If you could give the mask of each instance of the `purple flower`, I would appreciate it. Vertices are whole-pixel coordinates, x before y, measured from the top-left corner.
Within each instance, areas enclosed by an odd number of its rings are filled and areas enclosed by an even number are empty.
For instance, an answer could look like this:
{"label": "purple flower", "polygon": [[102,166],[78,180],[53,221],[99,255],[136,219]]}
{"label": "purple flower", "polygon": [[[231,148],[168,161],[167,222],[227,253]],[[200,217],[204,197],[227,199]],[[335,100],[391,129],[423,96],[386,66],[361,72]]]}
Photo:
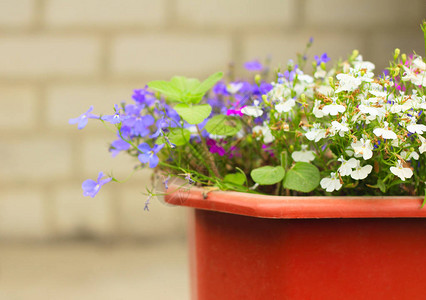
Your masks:
{"label": "purple flower", "polygon": [[112,124],[116,124],[121,123],[122,119],[119,112],[120,110],[117,104],[115,106],[115,113],[114,115],[110,115],[102,116],[101,119],[108,122]]}
{"label": "purple flower", "polygon": [[148,87],[146,85],[144,89],[138,89],[134,90],[132,97],[136,103],[140,104],[144,106],[146,106],[144,105],[150,106],[154,104],[156,99],[155,98],[153,93],[147,90]]}
{"label": "purple flower", "polygon": [[149,167],[151,168],[155,168],[158,164],[159,163],[159,159],[157,155],[156,155],[164,146],[164,144],[160,145],[155,145],[152,149],[147,143],[143,143],[138,146],[138,149],[140,153],[138,156],[139,161],[142,163],[149,163]]}
{"label": "purple flower", "polygon": [[317,65],[319,65],[323,62],[326,63],[331,60],[330,59],[327,54],[328,53],[324,53],[320,56],[322,57],[317,57],[319,56],[315,55],[315,57],[314,57],[317,63]]}
{"label": "purple flower", "polygon": [[244,106],[238,109],[228,109],[226,113],[226,115],[233,115],[244,116],[244,114],[240,111],[246,106]]}
{"label": "purple flower", "polygon": [[144,211],[149,211],[149,206],[152,195],[150,194],[145,202],[144,209]]}
{"label": "purple flower", "polygon": [[245,63],[244,66],[248,71],[261,71],[263,70],[263,66],[259,61],[255,60],[254,61],[250,61]]}
{"label": "purple flower", "polygon": [[112,152],[112,156],[114,157],[120,153],[120,151],[124,151],[128,150],[131,146],[129,143],[120,138],[111,143],[111,146],[110,151]]}
{"label": "purple flower", "polygon": [[148,127],[154,124],[155,120],[153,116],[149,115],[141,116],[141,111],[142,107],[137,105],[126,105],[125,110],[127,116],[123,117],[123,125],[132,129],[132,134],[144,137],[150,133]]}
{"label": "purple flower", "polygon": [[76,118],[73,118],[69,120],[69,124],[78,124],[78,129],[82,129],[87,125],[88,121],[89,118],[94,119],[98,119],[99,117],[90,113],[93,109],[93,105],[92,107],[91,105],[87,112],[83,113],[83,114]]}
{"label": "purple flower", "polygon": [[229,95],[229,92],[227,91],[227,87],[225,83],[223,81],[219,81],[213,88],[213,93],[217,94],[218,95]]}
{"label": "purple flower", "polygon": [[103,179],[101,178],[104,176],[103,172],[100,172],[97,181],[96,181],[89,179],[83,182],[82,187],[84,196],[89,196],[93,198],[99,191],[102,186],[112,180],[112,178],[110,177]]}
{"label": "purple flower", "polygon": [[209,151],[212,153],[216,153],[220,155],[218,156],[224,156],[226,153],[225,149],[223,147],[219,146],[215,140],[211,139],[207,140],[207,146],[209,146]]}

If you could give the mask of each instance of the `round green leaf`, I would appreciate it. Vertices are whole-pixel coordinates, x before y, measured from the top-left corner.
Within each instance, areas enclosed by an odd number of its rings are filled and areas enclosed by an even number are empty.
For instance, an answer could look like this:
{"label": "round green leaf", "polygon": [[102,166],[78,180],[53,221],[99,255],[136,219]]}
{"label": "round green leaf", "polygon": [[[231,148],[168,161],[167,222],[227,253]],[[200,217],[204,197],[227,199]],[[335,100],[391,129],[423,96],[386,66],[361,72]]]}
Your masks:
{"label": "round green leaf", "polygon": [[224,178],[224,181],[227,182],[232,183],[238,185],[242,185],[245,183],[246,179],[246,177],[241,173],[229,173],[231,174],[227,174]]}
{"label": "round green leaf", "polygon": [[303,162],[297,162],[287,173],[285,177],[283,182],[283,186],[288,189],[294,190],[307,193],[317,188],[320,182],[320,173],[318,169],[313,165],[309,163]]}
{"label": "round green leaf", "polygon": [[212,134],[224,136],[232,136],[236,134],[241,130],[242,126],[241,121],[237,118],[229,116],[221,115],[216,115],[207,122],[205,126],[206,131]]}
{"label": "round green leaf", "polygon": [[181,117],[190,124],[198,124],[204,121],[210,115],[212,108],[209,104],[195,105],[190,105],[183,103],[179,103],[181,104],[177,104],[174,108],[179,115]]}
{"label": "round green leaf", "polygon": [[261,185],[271,185],[279,182],[284,178],[285,172],[284,168],[280,166],[273,167],[271,166],[265,166],[251,170],[251,176],[253,180],[257,183]]}

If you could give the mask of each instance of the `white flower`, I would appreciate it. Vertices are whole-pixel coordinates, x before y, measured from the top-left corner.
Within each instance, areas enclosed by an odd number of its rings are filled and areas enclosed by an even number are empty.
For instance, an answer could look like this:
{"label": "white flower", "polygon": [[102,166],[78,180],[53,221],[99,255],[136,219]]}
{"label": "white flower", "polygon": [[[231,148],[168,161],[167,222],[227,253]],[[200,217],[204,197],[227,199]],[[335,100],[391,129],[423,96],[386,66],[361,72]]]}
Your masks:
{"label": "white flower", "polygon": [[323,95],[327,96],[331,96],[335,93],[334,92],[333,88],[327,85],[321,85],[317,88],[317,92]]}
{"label": "white flower", "polygon": [[327,192],[331,192],[335,190],[339,190],[342,186],[342,184],[336,173],[331,173],[329,178],[323,178],[320,182],[321,187],[327,191]]}
{"label": "white flower", "polygon": [[326,71],[320,68],[318,69],[317,69],[314,75],[315,78],[317,79],[321,79],[326,77],[327,73]]}
{"label": "white flower", "polygon": [[315,100],[313,110],[313,114],[314,114],[316,118],[322,118],[324,116],[324,112],[320,109],[319,108],[319,107],[321,103],[321,101],[317,100]]}
{"label": "white flower", "polygon": [[352,169],[356,167],[359,163],[359,161],[354,158],[350,158],[349,160],[346,160],[342,157],[341,157],[337,160],[340,161],[342,163],[338,170],[341,176],[347,176],[351,175],[352,171]]}
{"label": "white flower", "polygon": [[386,91],[385,93],[383,86],[377,83],[374,83],[374,82],[370,84],[370,88],[368,92],[377,97],[386,97],[387,93]]}
{"label": "white flower", "polygon": [[384,128],[377,128],[373,130],[373,132],[376,136],[381,137],[384,139],[391,139],[393,140],[398,138],[396,134],[391,130],[388,129],[388,122],[385,121],[384,124]]}
{"label": "white flower", "polygon": [[314,123],[312,128],[307,132],[306,131],[305,135],[307,139],[312,141],[313,139],[316,143],[317,142],[323,138],[327,137],[326,136],[326,130],[321,128],[319,123]]}
{"label": "white flower", "polygon": [[300,147],[302,147],[301,151],[294,151],[291,156],[295,162],[309,162],[314,160],[315,158],[314,152],[312,151],[307,150],[308,145],[303,145]]}
{"label": "white flower", "polygon": [[337,132],[338,132],[341,137],[343,137],[345,132],[348,132],[349,130],[349,128],[345,125],[347,125],[346,122],[345,118],[342,118],[342,123],[340,123],[336,121],[332,121],[332,129]]}
{"label": "white flower", "polygon": [[254,102],[255,105],[253,106],[245,106],[245,107],[241,109],[241,112],[246,115],[254,117],[259,117],[263,114],[263,110],[258,106],[260,101],[256,100]]}
{"label": "white flower", "polygon": [[420,155],[421,154],[423,153],[426,152],[426,138],[423,138],[423,137],[419,135],[419,138],[422,144],[421,145],[419,148]]}
{"label": "white flower", "polygon": [[337,90],[336,89],[336,93],[338,93],[342,91],[349,91],[349,92],[353,91],[358,88],[361,83],[361,81],[359,78],[355,78],[354,76],[347,74],[339,73],[341,74],[336,75],[336,77],[339,81],[339,86]]}
{"label": "white flower", "polygon": [[294,99],[290,99],[288,100],[283,102],[279,102],[279,103],[275,105],[275,109],[280,113],[284,112],[288,112],[294,107],[296,103]]}
{"label": "white flower", "polygon": [[279,84],[273,83],[273,88],[268,94],[269,98],[273,101],[283,101],[285,91],[285,87],[283,84]]}
{"label": "white flower", "polygon": [[390,167],[390,171],[395,175],[399,177],[401,180],[405,181],[405,179],[411,178],[413,174],[413,171],[409,168],[404,168],[400,159],[397,163],[396,167]]}
{"label": "white flower", "polygon": [[372,154],[373,147],[370,140],[364,140],[364,138],[361,138],[360,140],[355,143],[352,143],[351,146],[352,147],[354,151],[355,157],[361,157],[361,156],[366,160],[371,158],[373,153]]}
{"label": "white flower", "polygon": [[263,136],[263,140],[265,144],[267,144],[272,142],[276,139],[275,138],[272,134],[270,128],[266,125],[265,124],[262,126],[258,125],[254,127],[253,128],[253,133],[259,134],[260,132]]}
{"label": "white flower", "polygon": [[412,123],[411,124],[407,126],[407,130],[411,133],[423,134],[424,131],[426,131],[426,126],[422,124],[418,124]]}
{"label": "white flower", "polygon": [[364,179],[371,173],[372,169],[373,169],[371,165],[367,165],[362,167],[361,168],[359,160],[358,162],[357,160],[355,168],[351,173],[351,177],[356,180],[360,180]]}
{"label": "white flower", "polygon": [[232,83],[228,84],[227,89],[226,87],[227,91],[231,94],[234,94],[238,92],[243,86],[243,83],[241,82],[239,83]]}
{"label": "white flower", "polygon": [[415,151],[409,152],[405,151],[401,151],[400,156],[404,158],[406,160],[412,160],[410,159],[418,160],[419,158],[419,154]]}
{"label": "white flower", "polygon": [[333,103],[333,104],[328,105],[324,106],[322,110],[325,116],[326,115],[330,115],[335,116],[339,113],[343,113],[346,109],[343,105],[341,105]]}

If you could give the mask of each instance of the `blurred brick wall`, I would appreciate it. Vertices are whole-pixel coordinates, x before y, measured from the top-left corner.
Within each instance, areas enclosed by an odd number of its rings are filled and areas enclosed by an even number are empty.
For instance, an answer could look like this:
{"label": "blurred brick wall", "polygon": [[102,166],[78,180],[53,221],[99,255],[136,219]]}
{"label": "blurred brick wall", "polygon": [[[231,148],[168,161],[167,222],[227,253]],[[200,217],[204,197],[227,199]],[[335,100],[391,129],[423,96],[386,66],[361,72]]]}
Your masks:
{"label": "blurred brick wall", "polygon": [[272,56],[273,66],[283,64],[304,48],[306,42],[311,36],[315,39],[310,58],[327,51],[333,60],[345,56],[357,47],[366,59],[375,62],[378,70],[385,67],[396,46],[408,53],[411,49],[424,56],[422,36],[419,26],[422,18],[426,17],[426,4],[424,0],[368,0],[351,1],[329,0],[101,0],[1,0],[0,8],[0,240],[21,239],[51,240],[72,237],[89,237],[112,238],[121,237],[142,238],[182,236],[184,229],[184,209],[165,207],[157,202],[153,203],[150,213],[144,212],[144,186],[149,183],[149,173],[141,172],[124,184],[111,184],[105,187],[95,199],[81,196],[81,182],[88,178],[95,179],[99,171],[109,172],[113,170],[118,179],[127,177],[134,162],[124,156],[112,159],[107,151],[108,142],[115,137],[94,121],[81,131],[68,124],[68,119],[80,115],[92,104],[99,113],[109,113],[114,103],[131,99],[132,90],[143,87],[151,79],[165,79],[178,74],[202,78],[212,72],[225,69],[230,61],[239,67],[245,61],[257,58],[262,60],[268,55]]}

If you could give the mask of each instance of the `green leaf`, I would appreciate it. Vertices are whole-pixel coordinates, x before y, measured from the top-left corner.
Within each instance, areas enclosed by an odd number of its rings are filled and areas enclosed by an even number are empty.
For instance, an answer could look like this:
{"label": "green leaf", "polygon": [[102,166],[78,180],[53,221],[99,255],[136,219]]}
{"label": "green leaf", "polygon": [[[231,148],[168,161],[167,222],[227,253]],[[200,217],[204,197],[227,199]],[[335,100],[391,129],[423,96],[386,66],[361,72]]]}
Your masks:
{"label": "green leaf", "polygon": [[273,167],[271,166],[265,166],[251,170],[251,176],[253,180],[257,183],[261,185],[271,185],[279,182],[284,178],[285,172],[284,168],[280,166]]}
{"label": "green leaf", "polygon": [[182,91],[174,84],[170,82],[165,81],[161,81],[157,80],[159,81],[152,81],[147,84],[149,88],[162,94],[168,98],[173,101],[181,101],[182,95]]}
{"label": "green leaf", "polygon": [[183,103],[179,103],[181,104],[177,104],[174,108],[179,115],[181,117],[190,124],[198,124],[202,122],[210,115],[212,108],[209,104],[195,105],[191,105]]}
{"label": "green leaf", "polygon": [[386,192],[386,186],[382,180],[380,179],[379,178],[376,184],[377,185],[370,185],[368,184],[366,185],[372,188],[376,188],[380,189],[381,192],[384,193]]}
{"label": "green leaf", "polygon": [[239,173],[232,173],[228,174],[224,177],[224,181],[227,182],[238,185],[244,185],[245,181],[246,183],[246,178],[244,174],[237,172]]}
{"label": "green leaf", "polygon": [[196,95],[201,94],[203,95],[209,90],[223,77],[223,73],[222,72],[218,72],[210,76],[199,85],[196,89],[190,91],[192,92],[192,93]]}
{"label": "green leaf", "polygon": [[[166,134],[166,135],[170,142],[176,145],[177,146],[182,146],[189,142],[191,134],[189,130],[181,128],[172,128],[168,134]],[[164,137],[159,137],[156,142],[158,144],[162,144],[166,143],[166,141]]]}
{"label": "green leaf", "polygon": [[421,209],[425,206],[426,202],[426,187],[425,189],[425,194],[423,202],[421,206]]}
{"label": "green leaf", "polygon": [[181,76],[174,76],[170,81],[174,86],[182,92],[187,93],[189,93],[200,85],[200,81],[198,79],[188,78]]}
{"label": "green leaf", "polygon": [[318,169],[314,165],[304,162],[297,162],[287,173],[284,179],[283,184],[284,188],[298,191],[307,193],[312,191],[319,185],[320,181],[320,173]]}
{"label": "green leaf", "polygon": [[238,118],[229,116],[221,115],[216,115],[207,122],[205,126],[206,131],[212,134],[224,136],[232,136],[236,134],[241,130],[242,126],[241,122]]}

